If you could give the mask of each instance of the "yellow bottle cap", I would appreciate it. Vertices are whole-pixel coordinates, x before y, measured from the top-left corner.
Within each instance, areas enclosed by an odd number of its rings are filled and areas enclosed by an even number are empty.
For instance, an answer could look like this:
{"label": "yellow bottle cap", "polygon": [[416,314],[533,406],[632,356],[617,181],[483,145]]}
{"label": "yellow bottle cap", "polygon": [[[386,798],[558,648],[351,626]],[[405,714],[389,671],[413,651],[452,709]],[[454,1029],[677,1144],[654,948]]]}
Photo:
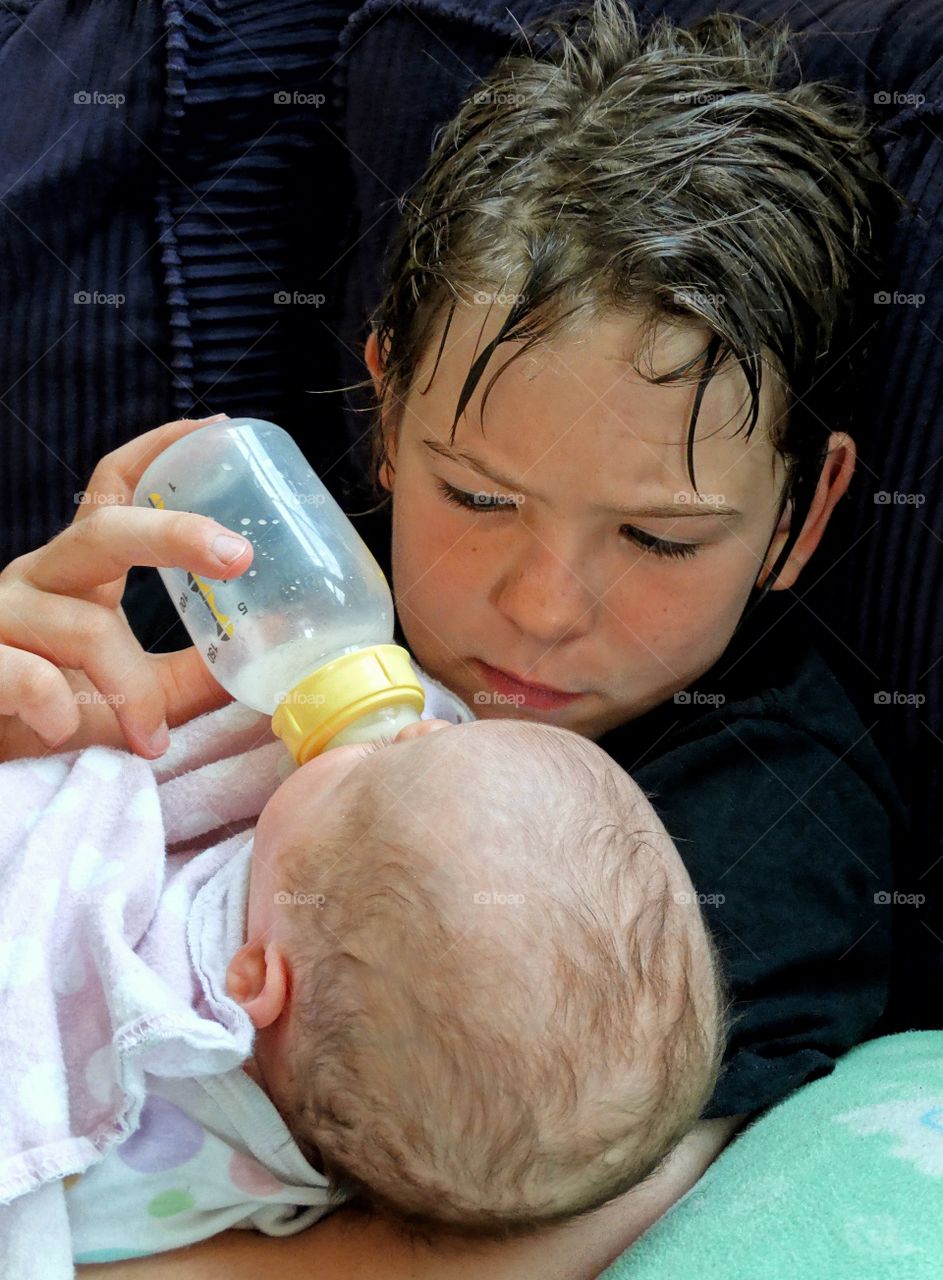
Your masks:
{"label": "yellow bottle cap", "polygon": [[405,703],[420,713],[424,705],[424,692],[413,670],[407,651],[397,644],[372,646],[346,654],[324,665],[296,685],[284,696],[272,718],[272,731],[285,742],[300,766],[316,756],[335,735],[366,713]]}

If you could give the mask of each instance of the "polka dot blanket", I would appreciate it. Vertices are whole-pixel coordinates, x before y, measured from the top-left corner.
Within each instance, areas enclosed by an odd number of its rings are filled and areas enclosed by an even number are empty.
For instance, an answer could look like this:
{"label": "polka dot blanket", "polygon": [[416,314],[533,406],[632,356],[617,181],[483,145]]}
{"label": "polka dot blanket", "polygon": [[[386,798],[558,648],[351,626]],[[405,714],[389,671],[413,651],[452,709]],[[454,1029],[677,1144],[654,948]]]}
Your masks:
{"label": "polka dot blanket", "polygon": [[[188,907],[199,887],[186,869],[199,863],[201,881],[251,842],[254,820],[279,783],[287,754],[264,717],[232,703],[173,732],[171,748],[160,761],[147,762],[123,750],[99,747],[0,764],[0,1170],[0,1274],[20,1279],[73,1275],[62,1179],[84,1172],[137,1129],[146,1093],[145,1074],[184,1076],[226,1072],[247,1059],[253,1039],[250,1021],[232,1001],[195,999],[193,968],[186,937]],[[37,1253],[35,1228],[41,1223],[42,1250]]]}
{"label": "polka dot blanket", "polygon": [[[179,1165],[188,1148],[167,1135],[197,1132],[182,1113],[200,1108],[179,1093],[189,1081],[202,1081],[220,1143],[241,1123],[262,1128],[258,1149],[298,1158],[281,1179],[318,1181],[322,1207],[324,1182],[303,1160],[273,1105],[240,1067],[251,1052],[253,1031],[247,1015],[225,994],[223,978],[197,952],[240,945],[245,911],[232,905],[247,888],[254,823],[270,796],[295,765],[264,716],[233,703],[172,730],[170,750],[160,760],[147,762],[123,750],[98,747],[0,764],[0,1211],[0,1276],[44,1280],[73,1276],[70,1206],[117,1165],[134,1171],[141,1183]],[[201,1179],[197,1198],[189,1185],[154,1184],[145,1203],[147,1220],[192,1224],[201,1212],[200,1236],[234,1223],[233,1214],[213,1217],[215,1197],[256,1190],[256,1199],[273,1196],[280,1183],[258,1160],[228,1150],[217,1187]],[[437,716],[456,723],[473,718],[466,707],[416,668],[426,694],[425,718]],[[194,928],[195,905],[218,884],[227,887],[234,891],[218,901],[218,927],[230,934],[212,939],[214,911],[205,901],[201,927]],[[247,1223],[279,1235],[303,1225],[260,1212]],[[125,1238],[115,1256],[133,1256],[132,1243]],[[212,1145],[205,1127],[200,1159]],[[151,1242],[141,1253],[174,1246]]]}

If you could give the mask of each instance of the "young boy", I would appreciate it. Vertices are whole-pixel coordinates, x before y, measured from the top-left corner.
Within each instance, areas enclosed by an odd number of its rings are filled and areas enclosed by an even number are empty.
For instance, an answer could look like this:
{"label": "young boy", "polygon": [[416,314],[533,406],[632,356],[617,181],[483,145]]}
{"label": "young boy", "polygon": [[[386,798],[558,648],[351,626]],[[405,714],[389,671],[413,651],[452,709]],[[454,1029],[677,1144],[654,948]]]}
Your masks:
{"label": "young boy", "polygon": [[373,454],[378,482],[392,494],[392,574],[404,640],[423,667],[486,717],[516,712],[591,736],[648,789],[701,894],[744,1016],[735,1029],[710,1117],[754,1113],[831,1068],[836,1056],[868,1034],[885,1006],[889,974],[891,845],[902,811],[887,770],[850,701],[806,636],[801,601],[774,594],[796,584],[855,468],[848,394],[867,348],[861,310],[872,293],[875,222],[891,210],[887,185],[874,168],[863,114],[838,88],[815,84],[775,87],[788,35],[761,33],[751,48],[736,18],[718,15],[691,34],[660,21],[642,36],[628,7],[600,0],[552,45],[531,31],[529,45],[500,64],[441,132],[422,180],[411,189],[390,250],[386,286],[365,352],[379,402]]}

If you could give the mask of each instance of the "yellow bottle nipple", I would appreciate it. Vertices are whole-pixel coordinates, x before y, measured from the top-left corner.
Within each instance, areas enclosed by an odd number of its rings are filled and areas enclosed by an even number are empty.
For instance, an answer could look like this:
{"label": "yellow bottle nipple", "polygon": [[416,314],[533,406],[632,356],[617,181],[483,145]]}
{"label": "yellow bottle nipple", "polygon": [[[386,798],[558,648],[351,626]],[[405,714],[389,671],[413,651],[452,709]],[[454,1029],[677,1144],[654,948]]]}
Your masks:
{"label": "yellow bottle nipple", "polygon": [[287,692],[272,717],[272,731],[285,742],[300,766],[322,751],[337,735],[363,717],[384,709],[400,706],[414,710],[417,719],[424,707],[424,693],[412,667],[407,651],[397,644],[372,646],[343,655],[319,668]]}

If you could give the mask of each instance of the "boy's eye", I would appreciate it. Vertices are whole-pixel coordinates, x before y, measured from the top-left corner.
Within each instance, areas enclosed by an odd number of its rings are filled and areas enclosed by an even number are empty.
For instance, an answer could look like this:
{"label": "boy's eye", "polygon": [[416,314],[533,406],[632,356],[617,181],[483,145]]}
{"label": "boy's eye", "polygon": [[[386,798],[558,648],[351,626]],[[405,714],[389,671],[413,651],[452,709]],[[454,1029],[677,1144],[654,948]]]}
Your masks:
{"label": "boy's eye", "polygon": [[514,510],[518,507],[517,496],[483,492],[472,492],[461,490],[441,479],[437,479],[436,483],[444,498],[454,505],[480,512],[488,512]]}
{"label": "boy's eye", "polygon": [[[518,505],[514,495],[480,492],[471,492],[460,489],[437,477],[436,483],[446,501],[467,510],[485,513],[515,509]],[[699,551],[699,544],[681,543],[659,538],[631,525],[623,525],[621,531],[625,536],[650,553],[658,556],[672,558],[684,558],[692,556]]]}
{"label": "boy's eye", "polygon": [[624,525],[621,530],[629,539],[653,554],[660,556],[678,558],[690,557],[698,552],[699,544],[680,543],[659,538],[631,525]]}

